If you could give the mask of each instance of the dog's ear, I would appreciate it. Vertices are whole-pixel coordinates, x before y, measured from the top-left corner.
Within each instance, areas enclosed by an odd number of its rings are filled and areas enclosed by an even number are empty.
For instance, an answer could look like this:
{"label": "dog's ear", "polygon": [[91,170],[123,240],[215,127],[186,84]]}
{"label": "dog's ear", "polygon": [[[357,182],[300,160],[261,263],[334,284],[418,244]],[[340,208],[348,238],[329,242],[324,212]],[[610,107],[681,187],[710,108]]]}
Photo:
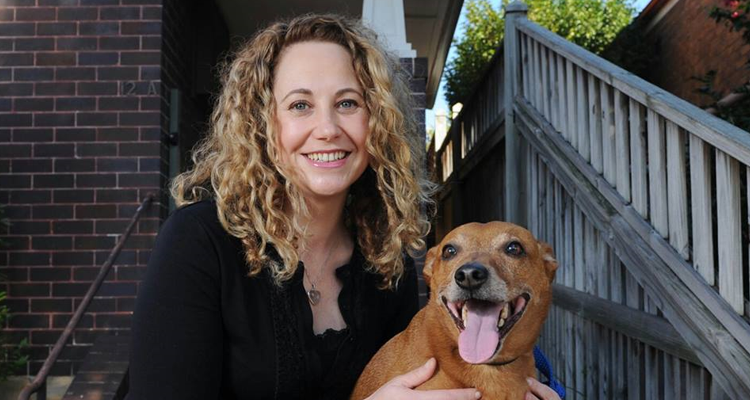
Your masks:
{"label": "dog's ear", "polygon": [[548,244],[542,241],[538,241],[538,245],[540,254],[544,263],[545,271],[551,283],[553,281],[558,267],[558,263],[555,258],[554,253],[552,247]]}
{"label": "dog's ear", "polygon": [[423,277],[426,284],[429,287],[432,276],[433,270],[433,264],[435,259],[435,255],[437,252],[437,246],[433,247],[427,252],[423,269]]}

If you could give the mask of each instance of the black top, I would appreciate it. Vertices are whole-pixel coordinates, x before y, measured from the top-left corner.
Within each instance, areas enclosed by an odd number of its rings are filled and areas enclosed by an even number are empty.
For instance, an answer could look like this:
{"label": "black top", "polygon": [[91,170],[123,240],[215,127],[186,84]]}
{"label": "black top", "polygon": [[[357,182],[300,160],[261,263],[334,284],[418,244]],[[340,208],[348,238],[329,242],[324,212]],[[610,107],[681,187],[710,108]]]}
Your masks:
{"label": "black top", "polygon": [[280,287],[274,285],[267,270],[250,279],[240,240],[227,233],[219,223],[214,202],[204,201],[177,210],[163,225],[149,260],[147,271],[139,290],[133,322],[128,400],[167,399],[275,399],[308,398],[346,399],[367,362],[386,341],[406,327],[418,308],[416,276],[412,259],[407,259],[405,275],[396,291],[377,289],[380,277],[365,270],[363,256],[356,246],[350,263],[336,269],[336,275],[343,285],[338,301],[347,328],[341,331],[330,331],[321,336],[314,335],[311,309],[304,291],[302,264],[291,280]]}

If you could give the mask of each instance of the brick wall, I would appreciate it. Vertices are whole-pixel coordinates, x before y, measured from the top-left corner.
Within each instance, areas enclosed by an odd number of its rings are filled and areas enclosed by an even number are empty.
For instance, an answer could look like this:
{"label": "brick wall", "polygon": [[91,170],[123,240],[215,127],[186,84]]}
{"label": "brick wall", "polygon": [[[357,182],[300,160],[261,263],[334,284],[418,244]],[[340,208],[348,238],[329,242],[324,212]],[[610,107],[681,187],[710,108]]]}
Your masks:
{"label": "brick wall", "polygon": [[[7,304],[14,315],[5,329],[16,337],[29,339],[31,362],[21,374],[35,374],[55,342],[141,200],[149,193],[158,191],[165,181],[161,140],[161,79],[162,13],[161,0],[1,0],[0,9],[0,199],[12,224],[4,238],[12,244],[0,257],[0,272],[8,278],[2,285],[9,293]],[[97,335],[105,331],[126,333],[129,328],[134,298],[164,207],[152,206],[134,232],[69,344],[56,365],[52,374],[71,374]]]}
{"label": "brick wall", "polygon": [[710,103],[710,99],[693,92],[702,84],[690,78],[694,76],[702,76],[711,70],[718,70],[715,88],[725,96],[733,89],[750,81],[750,69],[745,68],[744,64],[750,57],[750,46],[744,44],[740,32],[730,32],[728,27],[722,24],[718,24],[708,16],[712,6],[722,6],[723,2],[715,0],[673,0],[677,3],[655,26],[647,35],[647,39],[656,43],[654,67],[646,75],[646,79],[678,96],[698,105]]}

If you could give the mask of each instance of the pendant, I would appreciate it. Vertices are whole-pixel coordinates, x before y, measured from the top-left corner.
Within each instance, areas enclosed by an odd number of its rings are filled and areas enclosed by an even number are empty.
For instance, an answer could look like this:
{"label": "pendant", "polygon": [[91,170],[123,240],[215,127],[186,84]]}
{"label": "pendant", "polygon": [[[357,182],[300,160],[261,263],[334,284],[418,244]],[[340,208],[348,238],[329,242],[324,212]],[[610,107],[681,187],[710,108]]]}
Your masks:
{"label": "pendant", "polygon": [[306,292],[307,295],[310,302],[313,306],[317,305],[319,302],[321,297],[321,293],[313,287],[313,288]]}

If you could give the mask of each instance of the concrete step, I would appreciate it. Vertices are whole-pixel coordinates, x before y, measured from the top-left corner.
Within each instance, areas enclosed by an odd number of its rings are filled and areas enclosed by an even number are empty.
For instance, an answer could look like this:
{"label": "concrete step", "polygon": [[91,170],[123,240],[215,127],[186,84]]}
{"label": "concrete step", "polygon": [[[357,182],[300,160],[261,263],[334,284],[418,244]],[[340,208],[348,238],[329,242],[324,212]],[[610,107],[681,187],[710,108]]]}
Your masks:
{"label": "concrete step", "polygon": [[[17,400],[18,396],[25,385],[31,382],[35,377],[19,376],[12,376],[5,382],[0,382],[0,400]],[[47,378],[47,400],[61,400],[65,394],[73,379],[73,376],[56,376]],[[36,395],[32,395],[31,399],[36,400]]]}

